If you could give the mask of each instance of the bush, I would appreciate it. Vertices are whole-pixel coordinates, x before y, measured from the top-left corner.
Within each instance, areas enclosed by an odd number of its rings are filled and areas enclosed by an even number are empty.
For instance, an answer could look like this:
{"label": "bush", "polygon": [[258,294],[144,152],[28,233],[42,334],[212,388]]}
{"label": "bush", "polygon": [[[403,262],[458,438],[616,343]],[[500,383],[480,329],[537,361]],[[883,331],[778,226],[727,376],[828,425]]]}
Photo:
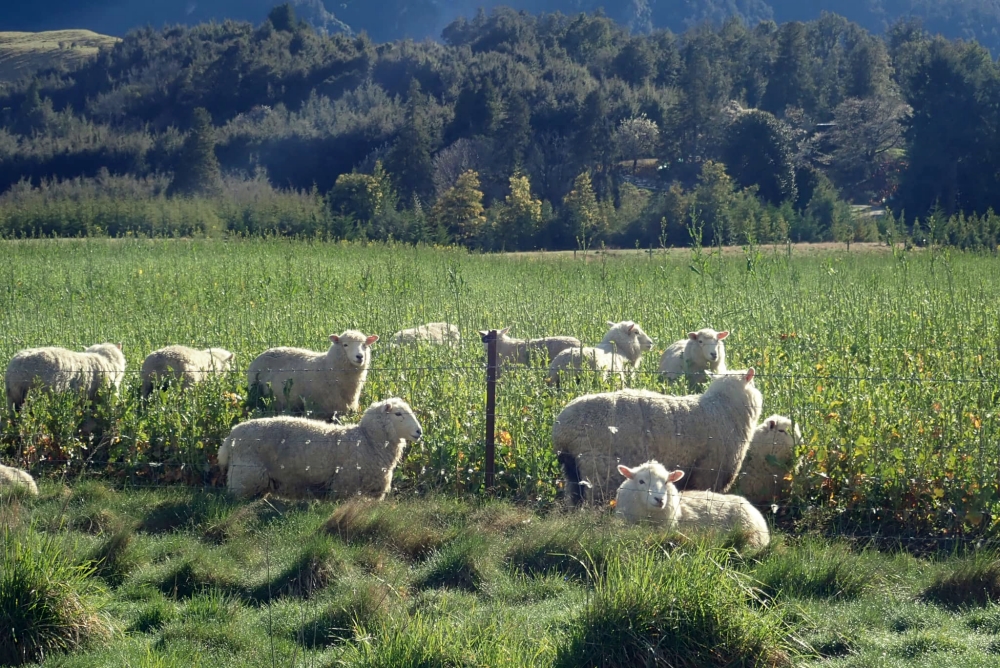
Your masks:
{"label": "bush", "polygon": [[88,579],[91,569],[69,563],[55,540],[30,530],[17,532],[4,529],[0,565],[0,665],[20,665],[38,661],[55,652],[73,650],[89,640],[102,640],[110,637],[113,628],[99,613],[99,592]]}

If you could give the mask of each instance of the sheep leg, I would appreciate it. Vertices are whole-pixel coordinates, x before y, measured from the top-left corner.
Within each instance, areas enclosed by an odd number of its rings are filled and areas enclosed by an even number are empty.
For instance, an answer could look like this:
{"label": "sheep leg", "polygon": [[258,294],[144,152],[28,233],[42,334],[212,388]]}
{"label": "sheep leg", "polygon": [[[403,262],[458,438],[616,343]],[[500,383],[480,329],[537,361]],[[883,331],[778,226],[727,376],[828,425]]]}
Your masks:
{"label": "sheep leg", "polygon": [[230,493],[241,497],[248,498],[267,491],[270,486],[270,478],[265,467],[252,463],[234,463],[230,465],[227,477],[227,487]]}

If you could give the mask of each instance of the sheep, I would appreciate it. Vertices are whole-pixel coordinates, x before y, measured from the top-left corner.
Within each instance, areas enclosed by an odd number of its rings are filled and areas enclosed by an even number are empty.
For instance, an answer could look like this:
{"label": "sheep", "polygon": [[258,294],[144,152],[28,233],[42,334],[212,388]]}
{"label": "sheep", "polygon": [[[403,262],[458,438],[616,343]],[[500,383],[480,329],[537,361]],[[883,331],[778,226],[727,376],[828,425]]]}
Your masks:
{"label": "sheep", "polygon": [[0,464],[0,492],[6,487],[18,486],[26,488],[31,495],[38,496],[38,490],[35,482],[31,475],[22,469],[7,466]]}
{"label": "sheep", "polygon": [[645,522],[671,529],[716,529],[728,532],[739,531],[744,537],[748,548],[756,550],[767,546],[771,540],[768,524],[762,515],[748,500],[738,495],[720,494],[707,491],[691,491],[679,492],[674,483],[685,477],[682,470],[669,471],[655,459],[633,468],[618,464],[618,471],[626,478],[619,488],[616,497],[616,513],[629,523]]}
{"label": "sheep", "polygon": [[690,488],[726,492],[735,481],[760,415],[763,398],[752,382],[756,371],[751,369],[715,376],[704,394],[683,396],[665,395],[645,390],[625,390],[581,396],[567,404],[556,419],[552,431],[553,447],[566,475],[567,501],[575,505],[587,496],[602,501],[612,490],[614,467],[620,461],[639,461],[654,457],[688,473]]}
{"label": "sheep", "polygon": [[309,411],[311,416],[320,419],[332,419],[339,413],[358,410],[358,401],[366,379],[371,358],[371,346],[380,338],[376,335],[368,336],[356,330],[348,330],[339,335],[330,334],[331,346],[326,353],[297,348],[283,347],[269,349],[253,360],[248,369],[248,386],[264,394],[269,383],[274,397],[274,408],[279,412],[288,409],[295,411]]}
{"label": "sheep", "polygon": [[211,373],[229,371],[234,354],[221,348],[210,348],[201,350],[179,345],[173,345],[152,352],[144,359],[140,374],[142,381],[141,395],[145,397],[152,393],[157,377],[161,382],[175,377],[181,380],[182,387],[189,387],[210,377]]}
{"label": "sheep", "polygon": [[237,497],[248,498],[270,490],[287,497],[302,498],[317,494],[341,499],[362,495],[382,500],[390,490],[393,472],[402,457],[405,444],[422,438],[423,430],[409,405],[398,397],[371,404],[357,425],[332,425],[321,421],[289,416],[255,419],[236,425],[224,441],[218,452],[218,467],[227,473],[227,490]]}
{"label": "sheep", "polygon": [[17,352],[7,366],[5,377],[6,392],[8,405],[18,411],[23,404],[30,388],[37,382],[42,386],[54,392],[85,391],[89,399],[94,399],[100,387],[110,384],[117,393],[124,376],[126,361],[122,351],[122,344],[104,343],[87,347],[83,353],[59,347],[48,347],[27,349]]}
{"label": "sheep", "polygon": [[[513,364],[529,365],[532,355],[544,356],[544,360],[548,363],[564,350],[582,347],[581,342],[576,337],[562,336],[545,337],[526,340],[508,336],[511,326],[498,331],[496,343],[498,368]],[[483,340],[484,348],[488,355],[488,345],[486,341],[489,331],[480,329],[479,334]]]}
{"label": "sheep", "polygon": [[393,345],[411,344],[421,342],[436,344],[460,343],[461,339],[460,331],[456,325],[443,322],[437,322],[418,326],[413,328],[405,329],[395,333],[392,340]]}
{"label": "sheep", "polygon": [[729,331],[717,332],[709,327],[693,332],[689,332],[687,338],[677,341],[669,346],[661,357],[658,371],[669,380],[675,380],[682,376],[686,376],[690,385],[702,384],[708,380],[706,372],[719,373],[726,373],[724,338],[729,336]]}
{"label": "sheep", "polygon": [[602,370],[606,379],[610,373],[621,373],[625,362],[638,369],[643,353],[652,349],[654,342],[634,321],[624,321],[616,323],[608,321],[610,328],[600,343],[592,347],[576,347],[565,349],[554,357],[549,367],[549,381],[558,385],[561,374],[568,374],[574,378],[585,363],[593,370]]}
{"label": "sheep", "polygon": [[739,476],[738,486],[740,493],[753,503],[759,505],[769,504],[788,495],[790,484],[783,478],[791,470],[795,446],[802,441],[802,435],[798,425],[793,425],[791,418],[778,415],[772,415],[764,420],[755,430]]}

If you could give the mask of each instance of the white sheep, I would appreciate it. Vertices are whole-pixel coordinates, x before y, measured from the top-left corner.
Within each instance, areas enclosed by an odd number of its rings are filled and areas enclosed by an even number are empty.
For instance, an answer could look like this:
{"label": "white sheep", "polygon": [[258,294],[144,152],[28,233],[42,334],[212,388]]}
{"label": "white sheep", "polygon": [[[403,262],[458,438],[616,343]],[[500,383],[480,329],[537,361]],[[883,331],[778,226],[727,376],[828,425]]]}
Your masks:
{"label": "white sheep", "polygon": [[405,329],[395,333],[392,340],[393,345],[399,345],[423,342],[442,345],[451,343],[458,344],[461,340],[460,331],[456,325],[444,322],[436,322]]}
{"label": "white sheep", "polygon": [[[498,370],[511,364],[530,365],[531,357],[535,355],[549,363],[564,350],[583,347],[580,340],[574,337],[564,336],[553,336],[525,340],[508,336],[511,326],[498,331],[496,343]],[[483,341],[484,349],[488,356],[488,344],[485,339],[489,332],[481,329],[479,333]]]}
{"label": "white sheep", "polygon": [[602,370],[606,379],[612,373],[621,373],[627,363],[634,368],[639,367],[643,353],[652,349],[654,342],[634,321],[609,322],[610,328],[600,343],[592,347],[574,347],[563,350],[554,357],[549,367],[549,382],[559,384],[561,375],[574,378],[585,364],[592,370]]}
{"label": "white sheep", "polygon": [[383,499],[390,489],[394,469],[401,459],[406,442],[421,439],[422,429],[410,406],[399,397],[371,404],[357,425],[335,425],[316,420],[285,416],[252,420],[236,425],[217,452],[220,469],[227,472],[227,489],[236,496],[247,498],[270,490],[287,497],[327,496],[342,499],[360,495]]}
{"label": "white sheep", "polygon": [[785,476],[792,468],[795,446],[803,440],[798,424],[793,425],[791,418],[778,415],[773,415],[763,420],[755,430],[739,475],[738,486],[740,493],[753,503],[760,505],[769,504],[786,497],[790,489],[789,482],[785,480]]}
{"label": "white sheep", "polygon": [[48,347],[28,349],[17,352],[7,366],[5,378],[7,401],[15,410],[22,406],[29,390],[36,382],[54,392],[85,391],[89,399],[93,399],[101,387],[110,384],[117,393],[124,376],[126,361],[122,351],[122,344],[103,343],[87,347],[84,352],[77,352],[59,347]]}
{"label": "white sheep", "polygon": [[761,412],[763,398],[752,382],[756,371],[752,369],[715,376],[704,394],[683,396],[665,395],[645,390],[625,390],[581,396],[569,403],[556,418],[552,433],[554,450],[566,474],[567,500],[574,504],[589,496],[596,500],[606,499],[615,489],[614,471],[617,463],[640,461],[655,458],[688,472],[690,488],[726,492],[732,486],[739,471]]}
{"label": "white sheep", "polygon": [[142,396],[148,396],[153,390],[158,378],[160,384],[170,379],[180,379],[183,387],[189,387],[211,377],[213,373],[220,373],[229,371],[234,354],[222,348],[210,348],[201,350],[179,345],[173,345],[152,352],[144,359],[140,374],[142,381]]}
{"label": "white sheep", "polygon": [[766,547],[771,540],[767,522],[758,510],[746,499],[737,495],[715,493],[708,491],[691,491],[679,492],[674,483],[685,477],[682,470],[669,471],[655,459],[633,468],[618,464],[618,470],[626,479],[618,489],[615,506],[617,514],[630,523],[647,523],[682,532],[694,529],[715,530],[725,532],[739,531],[745,538],[747,547],[754,549]]}
{"label": "white sheep", "polygon": [[726,373],[726,368],[724,339],[730,335],[728,331],[717,332],[709,327],[693,332],[689,332],[687,338],[677,341],[669,346],[661,357],[658,371],[671,381],[686,375],[690,385],[704,383],[708,378],[706,372],[717,373]]}
{"label": "white sheep", "polygon": [[5,487],[22,486],[26,488],[31,495],[38,496],[38,490],[35,481],[29,473],[21,469],[7,466],[0,464],[0,492],[3,492]]}
{"label": "white sheep", "polygon": [[248,385],[265,395],[269,384],[274,397],[275,410],[309,411],[312,418],[329,419],[340,413],[358,410],[358,403],[363,386],[366,380],[371,358],[371,346],[380,338],[375,335],[368,336],[355,330],[348,330],[339,335],[330,334],[331,347],[324,353],[300,348],[282,347],[269,349],[253,360],[248,369]]}

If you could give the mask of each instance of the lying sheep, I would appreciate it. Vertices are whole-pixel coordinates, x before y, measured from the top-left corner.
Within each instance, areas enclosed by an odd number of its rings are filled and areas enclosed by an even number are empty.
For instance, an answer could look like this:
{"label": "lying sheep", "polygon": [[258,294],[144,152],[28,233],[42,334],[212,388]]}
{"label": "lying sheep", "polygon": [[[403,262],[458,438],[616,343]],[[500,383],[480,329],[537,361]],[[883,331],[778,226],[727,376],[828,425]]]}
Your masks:
{"label": "lying sheep", "polygon": [[[508,336],[511,326],[498,331],[496,343],[498,369],[513,364],[529,365],[533,355],[543,358],[548,363],[562,352],[568,349],[582,347],[581,342],[576,337],[562,336],[545,337],[526,340]],[[488,345],[485,339],[490,332],[480,329],[479,334],[483,340],[484,348],[488,355]]]}
{"label": "lying sheep", "polygon": [[626,363],[638,369],[643,353],[652,349],[654,342],[637,324],[631,321],[624,321],[616,323],[608,321],[610,328],[600,343],[592,347],[575,347],[563,350],[554,357],[549,367],[549,381],[558,384],[562,375],[575,378],[585,363],[591,370],[603,370],[605,379],[612,373],[621,373]]}
{"label": "lying sheep", "polygon": [[310,411],[310,416],[320,419],[331,419],[338,413],[357,410],[359,398],[366,379],[371,357],[371,346],[380,338],[375,335],[368,336],[355,330],[347,330],[340,335],[330,334],[331,347],[325,353],[296,348],[282,347],[269,349],[253,360],[248,369],[248,385],[264,395],[269,384],[274,397],[275,410]]}
{"label": "lying sheep", "polygon": [[438,344],[459,343],[461,339],[460,331],[456,325],[443,322],[436,322],[402,330],[394,334],[392,341],[393,345],[409,344],[423,342]]}
{"label": "lying sheep", "polygon": [[795,446],[803,440],[798,425],[793,425],[791,418],[778,415],[772,415],[764,420],[755,430],[740,472],[738,486],[740,493],[753,503],[760,505],[769,504],[788,495],[790,488],[789,482],[785,480],[785,475],[791,470]]}
{"label": "lying sheep", "polygon": [[725,532],[739,531],[745,538],[747,547],[754,549],[766,547],[770,540],[769,528],[763,516],[747,499],[737,495],[719,494],[708,491],[691,491],[679,492],[674,483],[685,477],[682,470],[669,471],[655,459],[634,468],[618,465],[618,470],[626,479],[619,487],[616,498],[616,513],[631,523],[647,523],[684,532],[694,529],[718,530]]}
{"label": "lying sheep", "polygon": [[691,385],[705,383],[708,379],[706,371],[713,373],[722,373],[726,371],[724,339],[730,335],[728,331],[717,332],[709,327],[695,332],[689,332],[687,338],[677,341],[669,346],[661,357],[658,371],[671,381],[686,375]]}
{"label": "lying sheep", "polygon": [[38,490],[35,481],[29,473],[21,469],[7,466],[0,464],[0,494],[7,488],[16,486],[26,488],[31,495],[38,496]]}
{"label": "lying sheep", "polygon": [[152,392],[159,378],[160,384],[170,379],[180,379],[183,387],[189,387],[211,377],[211,374],[229,371],[233,353],[220,348],[210,348],[201,350],[179,345],[173,345],[152,352],[143,361],[140,374],[142,381],[141,396],[146,397]]}
{"label": "lying sheep", "polygon": [[237,497],[247,498],[270,490],[287,497],[306,497],[319,495],[342,499],[360,495],[383,499],[390,489],[394,469],[401,459],[406,442],[421,439],[422,429],[410,406],[397,397],[370,405],[357,425],[332,425],[321,421],[287,416],[250,420],[234,427],[219,449],[218,462],[221,469],[227,472],[227,489]]}
{"label": "lying sheep", "polygon": [[85,391],[89,399],[94,399],[99,389],[109,383],[117,393],[124,376],[126,361],[122,351],[122,344],[103,343],[87,347],[84,352],[77,352],[59,347],[48,347],[28,349],[16,353],[7,366],[5,380],[8,405],[17,410],[23,405],[29,389],[37,382],[43,387],[54,392]]}
{"label": "lying sheep", "polygon": [[760,415],[763,398],[752,382],[756,371],[752,369],[715,376],[706,391],[701,395],[673,396],[642,390],[625,390],[581,396],[569,403],[557,417],[552,432],[554,450],[566,474],[567,500],[575,504],[588,495],[595,500],[604,500],[614,491],[614,468],[619,462],[642,461],[653,457],[688,472],[690,488],[726,492],[732,486],[739,471]]}

